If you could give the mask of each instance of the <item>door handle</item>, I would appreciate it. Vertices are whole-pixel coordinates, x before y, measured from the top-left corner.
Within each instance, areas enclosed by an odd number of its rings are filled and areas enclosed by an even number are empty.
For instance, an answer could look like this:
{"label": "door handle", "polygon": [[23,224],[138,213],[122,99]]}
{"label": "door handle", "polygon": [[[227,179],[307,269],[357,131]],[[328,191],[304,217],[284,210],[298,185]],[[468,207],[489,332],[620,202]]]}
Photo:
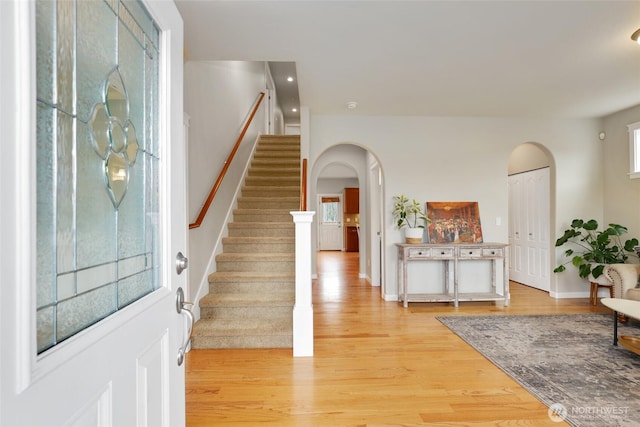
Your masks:
{"label": "door handle", "polygon": [[189,305],[193,306],[193,303],[184,300],[184,291],[180,286],[177,291],[176,302],[176,309],[179,314],[183,314],[187,316],[188,322],[187,332],[183,341],[183,343],[178,350],[178,354],[177,359],[178,366],[181,366],[184,361],[184,359],[187,347],[189,344],[192,332],[193,331],[194,317],[193,313],[187,308],[184,306]]}

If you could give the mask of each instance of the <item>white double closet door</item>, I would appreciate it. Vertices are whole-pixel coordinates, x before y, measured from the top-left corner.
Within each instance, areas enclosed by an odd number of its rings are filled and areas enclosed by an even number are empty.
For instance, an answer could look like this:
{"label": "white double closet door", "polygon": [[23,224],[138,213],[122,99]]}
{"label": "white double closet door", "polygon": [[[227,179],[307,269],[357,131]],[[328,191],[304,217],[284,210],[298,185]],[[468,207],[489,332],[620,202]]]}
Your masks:
{"label": "white double closet door", "polygon": [[550,290],[550,206],[550,188],[549,167],[534,170],[508,176],[509,190],[509,229],[510,257],[510,279],[517,282],[546,291]]}

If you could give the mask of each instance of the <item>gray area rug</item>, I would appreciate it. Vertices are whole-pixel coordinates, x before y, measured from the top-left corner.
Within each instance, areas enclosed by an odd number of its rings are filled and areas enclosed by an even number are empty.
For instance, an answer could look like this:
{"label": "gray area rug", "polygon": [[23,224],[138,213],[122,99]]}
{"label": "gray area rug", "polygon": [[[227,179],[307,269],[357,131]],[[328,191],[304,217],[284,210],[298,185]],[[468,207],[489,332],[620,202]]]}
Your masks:
{"label": "gray area rug", "polygon": [[[613,347],[613,316],[600,314],[575,314],[577,315],[464,316],[439,317],[438,320],[496,365],[549,407],[550,418],[555,421],[564,420],[574,426],[625,426],[640,426],[640,357],[620,346]],[[640,336],[640,328],[635,321],[627,326],[620,325],[618,335]]]}

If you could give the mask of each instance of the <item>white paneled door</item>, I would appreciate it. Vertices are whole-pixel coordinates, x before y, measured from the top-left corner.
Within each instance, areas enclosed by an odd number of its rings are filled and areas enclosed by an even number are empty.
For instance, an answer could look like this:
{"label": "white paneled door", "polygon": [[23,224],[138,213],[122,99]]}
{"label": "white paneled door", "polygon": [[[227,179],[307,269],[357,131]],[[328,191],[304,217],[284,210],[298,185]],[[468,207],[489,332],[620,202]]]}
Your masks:
{"label": "white paneled door", "polygon": [[509,241],[511,249],[510,256],[510,279],[546,291],[550,291],[550,267],[549,263],[550,249],[550,204],[550,191],[549,168],[543,168],[509,176]]}
{"label": "white paneled door", "polygon": [[319,234],[318,238],[319,244],[319,250],[342,250],[344,245],[343,228],[343,219],[341,195],[333,195],[320,195],[318,198],[318,211],[320,212],[319,225]]}
{"label": "white paneled door", "polygon": [[[134,2],[87,2],[76,7],[67,2],[0,1],[0,46],[4,60],[0,77],[4,165],[0,170],[2,208],[0,218],[2,270],[0,324],[0,426],[181,426],[185,425],[184,365],[178,365],[177,354],[185,339],[187,318],[176,310],[177,287],[187,288],[186,275],[176,270],[176,254],[187,250],[182,94],[183,23],[173,1],[146,1],[146,8],[160,30],[156,40],[141,35],[153,26],[138,28],[142,11]],[[88,57],[90,67],[100,63],[103,48],[72,60],[67,70],[36,63],[36,3],[43,14],[53,13],[56,30],[80,21],[81,15],[102,14],[119,36],[113,45],[146,49],[144,55],[126,58],[109,73],[95,73],[97,81],[109,81],[107,97],[86,105],[96,110],[105,103],[110,118],[92,120],[81,113],[85,86],[65,83],[92,77],[91,72],[73,72]],[[136,120],[146,123],[148,118],[134,117],[141,98],[134,91],[133,62],[144,63],[145,54],[149,61],[143,73],[154,72],[151,63],[157,61],[159,87],[152,99],[157,101],[157,127],[131,126]],[[93,37],[99,32],[94,21],[64,35],[74,48],[92,50],[96,45],[84,44],[83,36]],[[113,246],[100,216],[85,214],[103,203],[117,220],[112,228],[123,239]],[[53,73],[54,96],[63,97],[76,107],[66,108],[63,101],[52,103],[40,98],[40,78],[46,80]],[[88,253],[114,247],[115,259],[89,267],[79,265]],[[42,138],[56,141],[50,163],[43,163],[39,151]],[[152,199],[158,201],[129,223],[131,207]],[[123,256],[137,236],[143,236],[142,255]],[[52,241],[53,264],[39,262],[47,238]],[[87,121],[106,133],[97,132],[93,148],[86,144]],[[52,215],[42,215],[41,198],[53,200]],[[70,54],[63,40],[53,47],[57,58]],[[104,240],[93,241],[79,237],[83,233],[103,233]],[[79,201],[87,186],[95,186],[88,203]],[[54,117],[52,126],[39,126],[42,113]],[[53,221],[53,233],[43,240],[40,231]],[[84,170],[83,156],[102,167]],[[85,173],[102,178],[96,181],[75,179]],[[131,121],[114,119],[116,114],[131,115]],[[69,151],[64,145],[67,138],[75,148]],[[98,312],[109,306],[118,307],[112,311]],[[121,107],[129,95],[131,106]],[[74,266],[72,271],[63,270],[67,264]],[[90,293],[98,298],[84,300]],[[136,224],[144,224],[142,233]],[[154,238],[148,239],[151,228]]]}

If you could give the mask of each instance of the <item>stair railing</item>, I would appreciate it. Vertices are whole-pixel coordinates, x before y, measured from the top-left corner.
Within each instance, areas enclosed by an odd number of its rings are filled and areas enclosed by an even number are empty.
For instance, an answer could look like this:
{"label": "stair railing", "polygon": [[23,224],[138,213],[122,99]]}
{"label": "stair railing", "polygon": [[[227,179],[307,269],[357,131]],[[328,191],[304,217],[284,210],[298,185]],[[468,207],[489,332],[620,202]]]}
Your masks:
{"label": "stair railing", "polygon": [[192,229],[200,227],[217,192],[237,151],[254,117],[258,110],[265,95],[264,91],[260,93],[240,134],[237,139],[235,144],[227,159],[225,161],[222,169],[210,191],[208,196],[204,203],[196,220],[194,223],[189,224],[189,229]]}
{"label": "stair railing", "polygon": [[300,207],[300,211],[307,211],[307,167],[308,159],[304,158],[302,161],[301,176],[301,188]]}

